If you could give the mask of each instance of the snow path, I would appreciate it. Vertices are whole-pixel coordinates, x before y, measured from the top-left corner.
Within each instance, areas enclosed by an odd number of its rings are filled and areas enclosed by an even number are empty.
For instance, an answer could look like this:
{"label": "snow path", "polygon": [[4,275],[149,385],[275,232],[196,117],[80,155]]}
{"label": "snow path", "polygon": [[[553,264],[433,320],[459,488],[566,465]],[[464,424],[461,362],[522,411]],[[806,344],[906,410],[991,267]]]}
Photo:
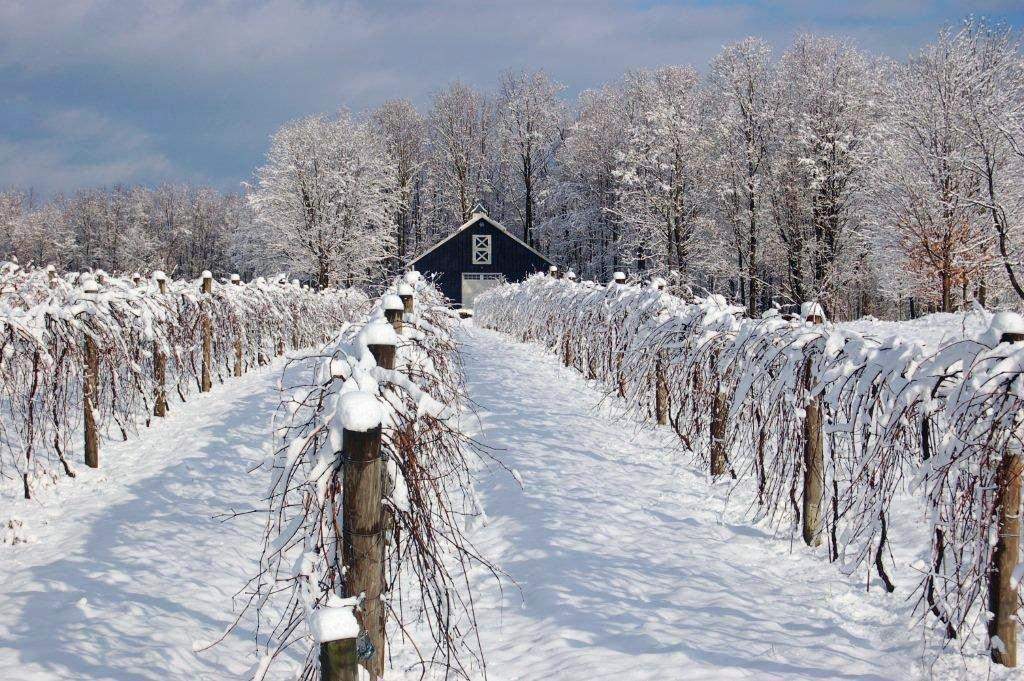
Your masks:
{"label": "snow path", "polygon": [[0,679],[114,679],[125,681],[148,679],[228,679],[241,677],[254,662],[251,629],[242,628],[210,652],[193,653],[193,642],[215,638],[229,621],[232,595],[245,583],[259,555],[257,541],[263,518],[256,513],[224,524],[213,516],[253,506],[265,491],[266,475],[246,472],[261,457],[277,398],[276,384],[283,364],[278,362],[178,404],[170,416],[127,442],[104,443],[99,471],[79,468],[79,478],[58,490],[60,497],[16,507],[37,540],[32,544],[0,548]]}
{"label": "snow path", "polygon": [[597,390],[536,346],[518,344],[497,333],[470,327],[464,332],[464,359],[470,395],[476,403],[484,429],[478,438],[523,477],[523,490],[505,471],[486,472],[477,488],[490,520],[472,535],[478,546],[516,580],[523,593],[506,583],[503,593],[481,573],[473,576],[480,590],[478,613],[490,679],[879,679],[906,678],[921,653],[902,611],[907,596],[866,593],[824,560],[750,525],[733,524],[721,518],[722,501],[709,495],[707,480],[667,446],[666,433],[611,418]]}
{"label": "snow path", "polygon": [[[482,422],[479,439],[521,475],[523,487],[498,467],[481,470],[478,491],[489,519],[470,533],[478,548],[516,580],[500,588],[480,569],[471,574],[490,679],[631,679],[893,679],[929,675],[920,665],[920,632],[911,625],[907,587],[891,597],[841,575],[823,557],[721,513],[723,487],[715,489],[674,448],[670,433],[614,418],[599,391],[537,347],[515,343],[499,334],[467,326],[461,336],[468,384]],[[25,519],[35,543],[0,549],[0,679],[241,679],[254,662],[252,629],[248,621],[210,652],[193,653],[193,643],[215,637],[230,618],[231,598],[253,571],[263,516],[254,513],[224,524],[214,516],[255,505],[265,490],[266,474],[247,472],[262,456],[282,362],[198,395],[128,443],[105,443],[99,471],[80,470],[80,478],[43,499],[4,509]],[[389,678],[418,678],[408,647],[394,646],[397,669]],[[952,662],[931,670],[936,678],[965,677]],[[983,677],[987,668],[972,664],[973,678]]]}

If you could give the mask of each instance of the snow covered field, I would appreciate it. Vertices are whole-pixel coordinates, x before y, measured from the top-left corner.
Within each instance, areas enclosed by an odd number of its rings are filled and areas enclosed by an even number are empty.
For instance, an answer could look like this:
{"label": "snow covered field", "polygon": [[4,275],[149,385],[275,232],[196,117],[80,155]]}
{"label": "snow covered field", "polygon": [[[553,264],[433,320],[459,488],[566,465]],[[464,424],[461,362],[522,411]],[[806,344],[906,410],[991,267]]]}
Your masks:
{"label": "snow covered field", "polygon": [[[478,439],[517,472],[523,483],[497,467],[481,470],[477,490],[489,517],[471,533],[478,547],[510,575],[500,587],[484,572],[472,574],[489,679],[814,679],[987,678],[987,658],[946,655],[934,666],[922,664],[921,628],[910,624],[907,582],[891,597],[877,587],[865,594],[863,579],[844,577],[824,557],[741,521],[740,497],[723,513],[725,487],[710,488],[705,475],[690,467],[668,433],[619,419],[602,393],[537,347],[515,343],[500,334],[467,326],[463,333],[465,370],[482,428]],[[247,471],[262,456],[269,416],[276,405],[279,363],[195,397],[137,439],[104,447],[104,467],[51,494],[2,511],[23,517],[33,542],[0,548],[0,679],[228,679],[241,677],[254,662],[250,623],[245,622],[218,647],[196,654],[193,646],[214,636],[230,619],[231,597],[253,571],[262,517],[254,514],[223,524],[215,516],[251,506],[266,489],[266,474]],[[418,678],[410,648],[394,647],[395,678]],[[894,537],[914,530],[912,508],[895,522]],[[1002,669],[991,678],[1024,678]]]}

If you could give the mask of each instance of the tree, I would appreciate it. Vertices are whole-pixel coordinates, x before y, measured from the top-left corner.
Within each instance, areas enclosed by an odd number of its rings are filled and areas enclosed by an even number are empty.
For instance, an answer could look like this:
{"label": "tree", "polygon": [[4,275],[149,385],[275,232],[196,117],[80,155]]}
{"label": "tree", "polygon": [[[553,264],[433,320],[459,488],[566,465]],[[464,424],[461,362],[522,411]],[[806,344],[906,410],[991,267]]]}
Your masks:
{"label": "tree", "polygon": [[724,172],[725,185],[720,191],[724,204],[724,213],[731,224],[736,246],[741,285],[740,292],[751,315],[756,314],[758,307],[759,261],[764,228],[760,222],[763,187],[779,104],[776,75],[770,64],[771,47],[761,39],[749,38],[727,46],[712,62],[710,85],[721,110],[721,166]]}
{"label": "tree", "polygon": [[862,221],[857,200],[863,195],[868,146],[880,120],[879,75],[868,59],[849,44],[830,38],[801,35],[780,60],[778,82],[782,89],[769,187],[773,217],[788,260],[788,291],[793,302],[820,298],[834,315],[838,313],[839,295],[851,282],[850,275],[857,272],[855,246],[861,242]]}
{"label": "tree", "polygon": [[955,286],[960,285],[966,290],[970,281],[979,277],[990,260],[992,241],[981,227],[976,204],[979,186],[969,169],[969,141],[958,122],[963,120],[967,109],[969,70],[950,34],[944,33],[936,44],[928,46],[906,63],[895,66],[891,80],[892,94],[872,174],[872,203],[877,247],[894,250],[906,268],[917,271],[929,287],[913,292],[927,297],[945,311],[953,310]]}
{"label": "tree", "polygon": [[506,73],[502,79],[498,102],[500,141],[503,161],[510,176],[514,178],[513,187],[518,195],[516,205],[524,242],[534,244],[534,228],[538,186],[547,176],[551,162],[560,140],[565,117],[565,106],[558,98],[561,86],[551,81],[543,71],[531,73]]}
{"label": "tree", "polygon": [[[995,240],[998,262],[1005,274],[1013,294],[1019,299],[1024,299],[1024,279],[1018,270],[1024,258],[1024,141],[1024,63],[1020,55],[1021,45],[1010,29],[972,21],[955,34],[944,32],[939,44],[947,44],[950,60],[964,63],[967,70],[961,126],[970,150],[966,158],[967,168],[980,188],[978,192],[969,192],[964,196],[985,214]],[[979,297],[984,298],[985,282],[980,283]]]}
{"label": "tree", "polygon": [[712,220],[708,209],[711,201],[709,184],[705,180],[711,146],[707,100],[699,89],[697,72],[689,67],[666,67],[653,72],[645,79],[644,112],[638,116],[628,132],[628,142],[619,156],[615,208],[625,227],[624,250],[627,260],[644,269],[663,276],[675,271],[680,271],[686,284],[693,284],[695,275],[708,273],[705,266],[712,257]]}
{"label": "tree", "polygon": [[408,100],[391,100],[383,104],[373,112],[370,119],[376,133],[383,141],[388,154],[395,166],[400,201],[395,221],[395,237],[398,263],[403,263],[409,254],[409,237],[413,237],[413,247],[418,250],[420,245],[416,229],[419,225],[419,193],[422,189],[423,171],[425,163],[426,122]]}
{"label": "tree", "polygon": [[454,83],[435,95],[429,116],[430,174],[435,225],[441,228],[462,223],[469,218],[475,205],[483,199],[490,187],[486,171],[489,146],[493,131],[492,105],[484,95],[461,83]]}
{"label": "tree", "polygon": [[257,170],[257,184],[250,195],[260,242],[277,265],[298,274],[310,276],[318,287],[369,282],[379,277],[395,244],[392,226],[399,207],[400,197],[395,168],[383,144],[366,124],[356,124],[344,113],[337,117],[313,116],[288,123],[273,135],[265,164]]}

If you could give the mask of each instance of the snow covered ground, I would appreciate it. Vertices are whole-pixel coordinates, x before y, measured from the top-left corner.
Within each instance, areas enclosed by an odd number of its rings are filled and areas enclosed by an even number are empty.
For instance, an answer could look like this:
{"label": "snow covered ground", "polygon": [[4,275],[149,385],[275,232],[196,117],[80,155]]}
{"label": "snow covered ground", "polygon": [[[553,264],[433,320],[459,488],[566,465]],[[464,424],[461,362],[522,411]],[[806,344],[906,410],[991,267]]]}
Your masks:
{"label": "snow covered ground", "polygon": [[[502,470],[487,474],[477,487],[490,519],[472,539],[518,583],[500,588],[482,571],[474,576],[478,591],[477,610],[490,679],[826,679],[985,678],[990,669],[986,658],[945,655],[935,664],[922,664],[922,636],[907,601],[913,582],[911,570],[903,570],[897,593],[888,596],[876,585],[866,594],[863,576],[843,577],[821,551],[816,553],[742,521],[742,502],[734,498],[725,514],[725,486],[715,489],[675,448],[669,432],[621,420],[600,391],[536,346],[518,344],[497,333],[469,327],[465,334],[464,358],[470,391],[482,422],[481,440],[520,475],[524,487]],[[905,517],[893,525],[893,537],[909,531],[914,519]],[[1022,678],[1001,669],[990,678]]]}
{"label": "snow covered ground", "polygon": [[262,458],[269,416],[277,405],[276,383],[282,366],[281,362],[218,386],[211,393],[195,395],[165,419],[126,443],[105,443],[98,471],[78,467],[80,476],[35,500],[0,509],[0,517],[20,516],[32,543],[0,547],[0,679],[26,681],[33,679],[239,679],[254,662],[251,630],[244,625],[220,646],[197,655],[192,643],[215,637],[230,620],[232,595],[246,582],[258,557],[258,538],[263,518],[255,513],[224,524],[216,516],[252,506],[266,490],[267,475],[246,472]]}
{"label": "snow covered ground", "polygon": [[[497,467],[481,470],[477,492],[489,515],[471,534],[478,547],[510,575],[500,586],[481,570],[470,576],[478,591],[477,608],[489,679],[823,679],[984,678],[990,670],[984,658],[947,655],[935,666],[922,665],[922,634],[910,615],[910,570],[903,570],[896,595],[864,591],[864,577],[845,578],[824,557],[743,521],[739,499],[723,514],[725,486],[714,487],[679,454],[669,433],[620,419],[600,391],[538,349],[468,325],[462,335],[469,388],[481,421],[480,441],[517,472],[523,483]],[[266,489],[266,474],[247,471],[262,455],[270,413],[276,407],[279,364],[201,394],[132,441],[105,445],[100,471],[89,471],[36,502],[22,502],[0,513],[24,517],[33,542],[0,548],[0,679],[240,679],[254,662],[251,623],[246,621],[217,648],[195,654],[194,643],[211,639],[230,618],[231,597],[252,572],[262,518],[254,514],[223,524],[215,516],[252,506]],[[410,649],[395,645],[396,678],[419,678]],[[893,525],[894,536],[915,520],[907,516]],[[992,678],[1024,678],[1001,670]]]}

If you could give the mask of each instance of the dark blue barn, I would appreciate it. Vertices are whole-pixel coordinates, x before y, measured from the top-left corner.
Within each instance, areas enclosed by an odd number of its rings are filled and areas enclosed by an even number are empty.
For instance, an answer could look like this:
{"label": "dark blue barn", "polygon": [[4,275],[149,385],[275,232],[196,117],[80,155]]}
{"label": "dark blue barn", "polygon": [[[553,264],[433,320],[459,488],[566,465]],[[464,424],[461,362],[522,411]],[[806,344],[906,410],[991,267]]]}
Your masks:
{"label": "dark blue barn", "polygon": [[547,258],[511,234],[501,225],[482,212],[475,212],[470,219],[455,232],[408,263],[409,267],[428,275],[437,275],[437,285],[455,306],[471,308],[476,295],[501,281],[518,282],[537,272],[546,272],[551,264]]}

